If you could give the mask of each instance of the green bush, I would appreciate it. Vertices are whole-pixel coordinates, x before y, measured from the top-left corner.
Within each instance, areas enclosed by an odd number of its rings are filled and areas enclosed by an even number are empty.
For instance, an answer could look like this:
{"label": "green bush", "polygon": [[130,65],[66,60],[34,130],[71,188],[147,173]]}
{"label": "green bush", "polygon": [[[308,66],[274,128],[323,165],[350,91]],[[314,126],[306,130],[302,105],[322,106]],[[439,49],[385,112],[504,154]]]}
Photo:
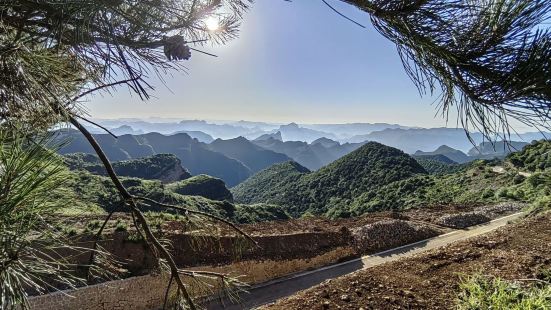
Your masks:
{"label": "green bush", "polygon": [[509,196],[508,189],[506,188],[500,188],[502,189],[498,190],[497,195],[498,198],[507,198]]}
{"label": "green bush", "polygon": [[77,229],[73,227],[66,227],[64,230],[65,235],[72,237],[77,235],[78,233]]}
{"label": "green bush", "polygon": [[120,232],[124,232],[128,230],[128,227],[126,223],[119,220],[118,220],[115,227],[115,231]]}
{"label": "green bush", "polygon": [[525,179],[525,177],[519,174],[517,174],[513,179],[513,183],[515,184],[519,184],[523,182]]}
{"label": "green bush", "polygon": [[537,287],[524,288],[497,278],[492,278],[480,275],[475,275],[463,280],[460,284],[458,299],[458,309],[463,310],[480,310],[484,309],[501,310],[513,310],[540,309],[542,310],[551,309],[551,285],[545,285]]}

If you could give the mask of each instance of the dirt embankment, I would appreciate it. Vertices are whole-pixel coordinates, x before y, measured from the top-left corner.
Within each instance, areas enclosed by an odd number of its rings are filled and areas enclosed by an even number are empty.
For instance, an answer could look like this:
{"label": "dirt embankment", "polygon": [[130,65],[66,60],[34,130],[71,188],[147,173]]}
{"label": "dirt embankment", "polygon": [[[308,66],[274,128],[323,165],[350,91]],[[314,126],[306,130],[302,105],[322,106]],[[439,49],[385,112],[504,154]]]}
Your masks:
{"label": "dirt embankment", "polygon": [[[184,222],[168,221],[162,224],[162,237],[171,241],[173,255],[178,265],[185,268],[200,266],[220,266],[245,261],[287,261],[297,259],[310,259],[336,250],[347,255],[337,258],[333,263],[364,254],[369,254],[426,239],[448,231],[450,227],[463,227],[480,223],[469,218],[471,213],[483,214],[483,221],[520,209],[521,205],[500,205],[487,207],[464,207],[448,206],[414,209],[399,213],[391,212],[379,212],[356,218],[333,220],[319,218],[301,219],[245,225],[239,227],[258,241],[258,247],[247,246],[242,238],[238,238],[231,234],[223,232],[218,236],[200,234],[192,236],[188,233],[181,233],[186,230]],[[130,228],[125,231],[115,231],[116,223],[124,222],[127,215],[119,214],[112,219],[110,234],[99,243],[103,248],[114,255],[132,275],[143,275],[156,267],[155,259],[148,250],[144,242],[136,238],[137,234]],[[80,255],[79,263],[88,264],[89,254]],[[85,223],[92,219],[84,219],[80,222]]]}
{"label": "dirt embankment", "polygon": [[501,277],[512,281],[516,279],[537,278],[543,270],[551,270],[551,212],[507,226],[487,235],[474,238],[409,258],[375,267],[325,282],[315,287],[266,307],[266,309],[436,309],[448,309],[453,308],[461,275],[480,273]]}
{"label": "dirt embankment", "polygon": [[[178,222],[164,223],[165,238],[171,241],[175,261],[181,267],[210,266],[220,266],[242,261],[263,261],[270,260],[283,262],[296,259],[310,259],[340,249],[340,253],[347,253],[346,256],[336,258],[333,263],[364,254],[373,253],[429,238],[445,232],[444,228],[418,221],[408,221],[407,213],[398,213],[382,212],[368,215],[360,218],[333,220],[317,218],[245,225],[240,227],[257,241],[258,247],[247,246],[243,239],[231,235],[213,236],[194,236],[181,232]],[[155,267],[155,260],[142,242],[133,240],[131,230],[122,232],[114,232],[105,240],[100,243],[106,250],[115,255],[134,276],[144,274]],[[431,212],[430,211],[413,211],[409,213]]]}

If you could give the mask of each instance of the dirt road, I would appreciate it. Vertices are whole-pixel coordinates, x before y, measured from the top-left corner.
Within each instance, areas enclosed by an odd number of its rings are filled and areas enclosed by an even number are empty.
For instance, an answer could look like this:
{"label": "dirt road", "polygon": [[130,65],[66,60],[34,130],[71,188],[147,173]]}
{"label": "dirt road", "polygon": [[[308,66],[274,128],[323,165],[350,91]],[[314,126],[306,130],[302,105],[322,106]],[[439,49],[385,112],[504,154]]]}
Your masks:
{"label": "dirt road", "polygon": [[524,213],[517,213],[480,225],[463,230],[458,230],[429,239],[364,257],[314,270],[293,275],[254,286],[250,289],[248,294],[241,294],[241,304],[232,304],[227,301],[223,304],[218,301],[214,301],[207,305],[207,309],[249,309],[273,302],[278,299],[289,296],[298,292],[316,285],[328,279],[334,278],[360,270],[414,255],[418,253],[426,251],[487,233],[505,225],[510,221],[520,218]]}

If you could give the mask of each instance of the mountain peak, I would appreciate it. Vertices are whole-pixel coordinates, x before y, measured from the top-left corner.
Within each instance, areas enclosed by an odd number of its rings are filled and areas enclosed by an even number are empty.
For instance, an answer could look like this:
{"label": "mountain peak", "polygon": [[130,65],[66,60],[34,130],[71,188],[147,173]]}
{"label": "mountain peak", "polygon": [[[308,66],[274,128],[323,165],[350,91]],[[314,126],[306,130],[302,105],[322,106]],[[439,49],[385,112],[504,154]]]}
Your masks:
{"label": "mountain peak", "polygon": [[435,152],[454,152],[459,151],[455,149],[446,145],[442,145],[436,149]]}
{"label": "mountain peak", "polygon": [[280,141],[283,141],[281,131],[278,131],[275,133],[264,134],[253,140],[256,141],[266,141],[272,139]]}
{"label": "mountain peak", "polygon": [[324,147],[329,148],[340,145],[340,143],[331,139],[325,137],[321,137],[313,141],[311,144],[314,145],[318,144],[323,146]]}
{"label": "mountain peak", "polygon": [[298,124],[294,122],[293,122],[291,123],[290,123],[286,125],[282,125],[281,124],[280,129],[286,129],[284,128],[291,129],[296,129],[300,128]]}

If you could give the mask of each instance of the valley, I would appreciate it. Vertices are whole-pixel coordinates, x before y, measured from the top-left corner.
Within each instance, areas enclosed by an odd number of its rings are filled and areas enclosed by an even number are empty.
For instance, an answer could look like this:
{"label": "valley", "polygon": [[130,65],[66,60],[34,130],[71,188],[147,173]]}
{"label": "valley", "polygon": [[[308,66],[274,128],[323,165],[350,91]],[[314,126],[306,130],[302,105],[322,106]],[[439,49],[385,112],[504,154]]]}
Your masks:
{"label": "valley", "polygon": [[332,0],[312,1],[194,0],[115,1],[13,0],[0,3],[0,310],[164,310],[235,309],[404,310],[415,309],[500,310],[551,310],[551,95],[551,0],[419,0]]}
{"label": "valley", "polygon": [[[170,136],[155,134],[128,136],[120,140],[100,135],[108,153],[121,159],[113,163],[114,169],[132,195],[211,214],[238,225],[239,229],[260,244],[252,247],[229,227],[222,229],[199,223],[199,219],[177,210],[169,211],[153,204],[141,207],[156,235],[169,241],[175,248],[173,255],[179,267],[242,275],[246,283],[254,285],[251,292],[236,309],[267,303],[297,293],[296,297],[290,297],[267,307],[299,309],[305,307],[331,309],[335,307],[358,308],[360,304],[376,305],[368,295],[342,283],[362,283],[342,279],[363,277],[362,267],[372,270],[409,260],[423,266],[413,254],[446,250],[462,239],[487,233],[525,212],[537,214],[549,209],[551,161],[549,141],[542,140],[524,146],[522,150],[490,159],[462,160],[453,154],[471,156],[444,146],[431,153],[418,152],[413,156],[377,142],[360,143],[332,162],[314,170],[308,169],[288,155],[261,147],[277,140],[272,136],[256,141],[239,138],[227,140],[215,139],[210,144],[202,143],[182,133]],[[56,192],[63,199],[76,202],[60,214],[60,231],[86,242],[102,226],[107,239],[99,243],[121,262],[122,277],[132,281],[148,275],[155,269],[155,258],[143,250],[143,239],[134,228],[132,216],[118,210],[118,198],[97,158],[80,148],[77,140],[60,149],[69,181]],[[250,175],[233,187],[224,180],[188,167],[204,159],[203,165],[208,165],[210,157],[240,164]],[[441,307],[412,292],[401,296],[394,283],[387,295],[377,296],[377,302],[388,300],[398,306],[407,304],[413,307]],[[324,138],[308,144],[304,142],[274,142],[329,150],[347,145]],[[109,212],[115,212],[105,224],[100,224]],[[205,297],[212,293],[199,291],[196,297]],[[271,286],[265,282],[284,293],[273,295]],[[382,254],[386,252],[394,254],[390,259]],[[532,216],[517,222],[533,221]],[[86,287],[75,292],[88,292]],[[384,276],[385,281],[396,281]]]}

